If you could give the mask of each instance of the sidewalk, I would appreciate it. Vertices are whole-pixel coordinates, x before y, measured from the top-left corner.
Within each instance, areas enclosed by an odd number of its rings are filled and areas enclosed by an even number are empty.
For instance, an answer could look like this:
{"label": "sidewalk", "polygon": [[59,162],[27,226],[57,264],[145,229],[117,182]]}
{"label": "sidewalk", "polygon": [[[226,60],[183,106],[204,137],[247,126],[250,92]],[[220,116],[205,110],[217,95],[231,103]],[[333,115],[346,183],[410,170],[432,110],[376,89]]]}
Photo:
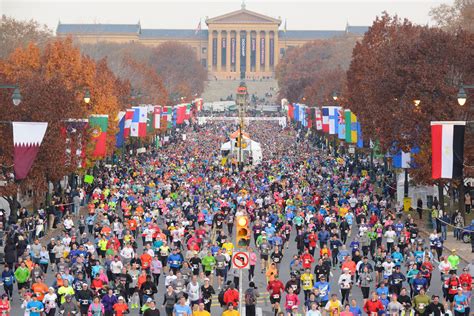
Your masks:
{"label": "sidewalk", "polygon": [[[462,241],[454,238],[452,229],[448,227],[447,235],[447,239],[445,240],[443,245],[444,247],[443,255],[449,255],[452,249],[456,249],[458,256],[460,257],[464,264],[470,263],[474,258],[474,253],[472,253],[472,248],[470,243],[465,243]],[[417,216],[413,216],[419,228],[421,234],[424,238],[428,238],[432,231],[426,219],[419,220]]]}

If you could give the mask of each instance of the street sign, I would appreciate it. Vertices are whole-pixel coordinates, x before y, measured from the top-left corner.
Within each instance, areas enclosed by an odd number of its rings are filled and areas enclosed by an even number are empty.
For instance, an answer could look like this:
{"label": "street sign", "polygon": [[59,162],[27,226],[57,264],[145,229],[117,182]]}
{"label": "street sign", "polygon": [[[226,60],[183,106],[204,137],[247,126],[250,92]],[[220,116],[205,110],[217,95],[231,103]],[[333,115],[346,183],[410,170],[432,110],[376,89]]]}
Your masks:
{"label": "street sign", "polygon": [[249,269],[249,256],[248,252],[235,252],[232,259],[233,268],[238,269]]}

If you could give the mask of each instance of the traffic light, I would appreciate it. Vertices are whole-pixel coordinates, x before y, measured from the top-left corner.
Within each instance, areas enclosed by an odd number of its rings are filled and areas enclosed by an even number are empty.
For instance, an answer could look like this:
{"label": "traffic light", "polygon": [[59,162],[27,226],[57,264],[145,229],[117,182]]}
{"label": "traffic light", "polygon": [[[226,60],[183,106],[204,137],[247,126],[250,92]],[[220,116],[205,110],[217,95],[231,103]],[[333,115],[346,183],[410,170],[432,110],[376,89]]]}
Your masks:
{"label": "traffic light", "polygon": [[243,248],[248,246],[250,243],[250,237],[249,220],[248,216],[237,216],[236,221],[237,228],[236,231],[236,243],[237,247]]}

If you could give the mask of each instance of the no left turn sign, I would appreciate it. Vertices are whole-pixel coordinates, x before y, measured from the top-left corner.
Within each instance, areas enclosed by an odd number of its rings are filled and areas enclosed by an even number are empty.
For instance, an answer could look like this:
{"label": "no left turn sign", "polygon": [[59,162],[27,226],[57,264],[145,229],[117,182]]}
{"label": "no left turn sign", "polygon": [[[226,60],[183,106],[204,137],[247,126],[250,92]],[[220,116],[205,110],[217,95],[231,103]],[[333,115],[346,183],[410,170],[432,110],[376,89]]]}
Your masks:
{"label": "no left turn sign", "polygon": [[233,267],[236,269],[249,269],[249,256],[248,252],[238,252],[234,253],[232,260]]}

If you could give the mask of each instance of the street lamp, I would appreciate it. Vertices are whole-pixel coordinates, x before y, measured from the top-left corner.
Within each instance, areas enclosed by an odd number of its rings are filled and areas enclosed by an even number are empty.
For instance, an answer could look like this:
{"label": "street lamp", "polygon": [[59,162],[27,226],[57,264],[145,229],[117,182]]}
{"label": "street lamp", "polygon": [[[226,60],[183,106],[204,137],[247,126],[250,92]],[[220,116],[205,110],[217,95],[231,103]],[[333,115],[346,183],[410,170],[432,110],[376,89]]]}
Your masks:
{"label": "street lamp", "polygon": [[417,107],[418,107],[421,101],[420,99],[416,99],[414,100],[413,101],[414,105]]}
{"label": "street lamp", "polygon": [[457,96],[457,100],[459,105],[462,106],[466,103],[467,99],[467,95],[465,91],[463,86],[461,86],[458,92]]}
{"label": "street lamp", "polygon": [[86,104],[89,104],[91,99],[91,97],[90,92],[88,88],[85,89],[84,97],[83,99]]}
{"label": "street lamp", "polygon": [[22,99],[22,98],[19,87],[16,85],[0,85],[0,89],[14,89],[12,96],[12,101],[15,106],[17,106],[21,103]]}
{"label": "street lamp", "polygon": [[244,81],[242,81],[239,86],[237,90],[236,96],[236,100],[239,107],[239,116],[240,120],[239,133],[239,139],[238,143],[239,149],[239,170],[242,170],[243,166],[242,155],[242,133],[244,122],[244,107],[245,107],[248,95],[247,89],[246,85]]}
{"label": "street lamp", "polygon": [[338,92],[334,91],[333,90],[332,97],[334,101],[337,101],[339,97]]}

